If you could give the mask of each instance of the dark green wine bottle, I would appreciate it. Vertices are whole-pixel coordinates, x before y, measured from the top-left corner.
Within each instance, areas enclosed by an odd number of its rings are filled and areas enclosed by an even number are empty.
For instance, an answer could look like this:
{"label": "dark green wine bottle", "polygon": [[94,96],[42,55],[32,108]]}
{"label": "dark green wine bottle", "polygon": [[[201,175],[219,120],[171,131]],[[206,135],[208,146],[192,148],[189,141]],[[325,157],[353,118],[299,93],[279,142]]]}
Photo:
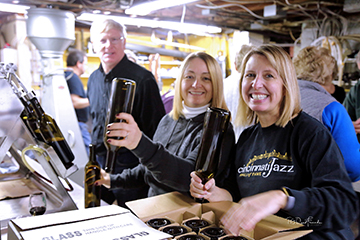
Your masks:
{"label": "dark green wine bottle", "polygon": [[[117,119],[116,115],[122,112],[131,114],[133,106],[133,103],[135,95],[136,84],[133,80],[118,78],[113,79],[108,107],[107,115],[105,123],[105,129],[107,125],[111,123],[124,121],[123,120]],[[104,143],[107,149],[107,154],[105,168],[104,168],[106,172],[112,173],[113,171],[116,159],[116,154],[120,147],[109,144],[107,141],[109,138],[116,139],[121,139],[116,137],[108,137],[105,130],[104,133]]]}
{"label": "dark green wine bottle", "polygon": [[[219,108],[213,107],[209,107],[205,115],[202,136],[200,146],[195,165],[196,175],[200,177],[203,184],[215,176],[219,165],[221,148],[223,137],[228,127],[230,119],[230,112],[226,110]],[[200,203],[204,203],[204,199],[197,199],[196,197],[195,201]]]}
{"label": "dark green wine bottle", "polygon": [[207,111],[205,117],[204,122],[201,142],[195,165],[196,174],[202,179],[203,185],[210,179],[214,177],[218,168],[219,161],[221,148],[223,137],[228,127],[229,122],[230,118],[230,112],[226,110],[220,108],[210,107]]}
{"label": "dark green wine bottle", "polygon": [[40,104],[35,96],[29,99],[27,99],[27,96],[19,98],[24,106],[24,110],[21,114],[21,118],[33,137],[37,140],[47,144],[52,147],[63,164],[67,170],[74,164],[72,162],[75,158],[70,147],[69,146],[56,122],[52,117],[45,113]]}
{"label": "dark green wine bottle", "polygon": [[95,182],[101,178],[101,174],[100,170],[101,170],[99,163],[96,160],[95,148],[96,147],[91,144],[89,146],[90,153],[89,156],[89,160],[86,165],[85,168],[85,182],[84,186],[85,190],[85,208],[96,207],[100,206],[101,194],[101,186],[99,185],[95,185]]}

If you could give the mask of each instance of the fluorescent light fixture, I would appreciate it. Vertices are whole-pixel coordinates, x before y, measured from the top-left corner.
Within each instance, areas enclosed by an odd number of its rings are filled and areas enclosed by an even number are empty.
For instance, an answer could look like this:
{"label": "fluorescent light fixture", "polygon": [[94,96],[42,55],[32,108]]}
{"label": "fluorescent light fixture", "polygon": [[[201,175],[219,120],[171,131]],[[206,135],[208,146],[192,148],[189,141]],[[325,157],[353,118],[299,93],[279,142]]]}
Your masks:
{"label": "fluorescent light fixture", "polygon": [[90,21],[90,22],[94,21],[98,19],[110,18],[121,23],[125,25],[137,26],[140,27],[161,28],[170,30],[174,30],[178,31],[182,33],[189,33],[198,35],[202,35],[219,33],[223,30],[220,27],[204,25],[197,24],[185,23],[166,21],[161,21],[146,19],[126,17],[114,16],[105,15],[99,14],[83,13],[77,17],[77,20]]}
{"label": "fluorescent light fixture", "polygon": [[150,12],[158,10],[175,6],[182,5],[189,3],[199,1],[197,0],[159,0],[155,1],[147,2],[145,3],[136,5],[130,8],[125,10],[125,13],[128,14],[140,15],[143,16],[149,14]]}
{"label": "fluorescent light fixture", "polygon": [[26,14],[27,12],[26,10],[30,8],[29,6],[21,5],[14,4],[0,3],[0,11],[5,12],[18,13],[22,14]]}

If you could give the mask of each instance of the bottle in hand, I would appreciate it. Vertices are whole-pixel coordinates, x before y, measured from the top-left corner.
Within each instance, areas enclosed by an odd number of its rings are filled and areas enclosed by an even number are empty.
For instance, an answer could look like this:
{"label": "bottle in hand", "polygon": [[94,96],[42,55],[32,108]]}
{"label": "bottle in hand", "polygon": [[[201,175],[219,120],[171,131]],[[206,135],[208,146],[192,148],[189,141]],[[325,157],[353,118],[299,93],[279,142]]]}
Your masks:
{"label": "bottle in hand", "polygon": [[100,206],[101,192],[101,186],[99,185],[95,185],[95,182],[101,178],[100,166],[96,160],[95,149],[95,145],[94,147],[91,143],[89,146],[90,153],[89,156],[89,160],[85,167],[85,182],[84,186],[85,190],[85,208],[96,207]]}
{"label": "bottle in hand", "polygon": [[220,108],[210,107],[207,111],[205,116],[203,128],[202,137],[198,154],[195,167],[196,173],[202,180],[203,184],[204,184],[210,179],[214,177],[218,168],[220,153],[224,134],[227,130],[230,118],[230,112],[226,110]]}
{"label": "bottle in hand", "polygon": [[[112,82],[110,97],[107,111],[107,115],[105,123],[105,129],[106,129],[107,125],[111,123],[124,121],[116,118],[116,115],[122,112],[131,114],[133,106],[133,103],[135,95],[136,83],[132,80],[119,78],[115,78]],[[107,149],[107,154],[105,167],[105,171],[111,173],[113,172],[114,167],[116,159],[116,154],[120,147],[109,144],[107,141],[110,138],[119,140],[121,138],[115,137],[107,137],[107,131],[105,130],[104,133],[104,143]]]}

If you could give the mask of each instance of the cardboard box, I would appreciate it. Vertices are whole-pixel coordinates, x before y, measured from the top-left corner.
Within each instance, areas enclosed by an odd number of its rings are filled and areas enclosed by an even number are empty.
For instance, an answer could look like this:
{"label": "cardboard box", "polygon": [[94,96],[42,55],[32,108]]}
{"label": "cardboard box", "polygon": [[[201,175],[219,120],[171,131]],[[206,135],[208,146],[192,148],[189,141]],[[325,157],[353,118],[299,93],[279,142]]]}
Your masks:
{"label": "cardboard box", "polygon": [[[185,221],[192,218],[197,218],[206,220],[218,226],[220,221],[221,216],[235,204],[231,202],[218,202],[201,204],[194,201],[192,199],[177,192],[173,192],[153,197],[127,202],[126,204],[141,220],[145,222],[151,219],[163,217],[181,225]],[[295,229],[304,225],[272,215],[259,222],[253,231],[249,232],[244,232],[241,234],[249,239],[261,240],[280,239],[295,239],[305,235],[311,232],[311,230],[299,231],[292,231]]]}
{"label": "cardboard box", "polygon": [[127,209],[113,205],[105,206],[93,208],[63,212],[47,214],[40,216],[22,218],[11,220],[8,225],[8,240],[61,240],[65,239],[82,240],[104,240],[145,239],[149,240],[160,239],[168,239],[170,235],[164,233],[151,228],[139,219]]}

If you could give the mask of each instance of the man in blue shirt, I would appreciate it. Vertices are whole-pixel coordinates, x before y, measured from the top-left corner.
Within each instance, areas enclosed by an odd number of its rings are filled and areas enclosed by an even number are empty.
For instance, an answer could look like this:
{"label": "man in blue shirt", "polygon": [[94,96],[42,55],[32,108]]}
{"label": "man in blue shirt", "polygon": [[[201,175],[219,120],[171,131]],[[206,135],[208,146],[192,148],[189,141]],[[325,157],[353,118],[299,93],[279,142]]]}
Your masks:
{"label": "man in blue shirt", "polygon": [[79,50],[74,50],[69,53],[67,59],[67,67],[69,70],[65,71],[65,75],[70,93],[71,98],[76,114],[79,124],[86,150],[89,156],[89,145],[91,141],[91,137],[86,123],[88,122],[89,114],[89,101],[87,97],[82,83],[80,77],[85,71],[85,67],[87,63],[87,58],[85,53]]}

